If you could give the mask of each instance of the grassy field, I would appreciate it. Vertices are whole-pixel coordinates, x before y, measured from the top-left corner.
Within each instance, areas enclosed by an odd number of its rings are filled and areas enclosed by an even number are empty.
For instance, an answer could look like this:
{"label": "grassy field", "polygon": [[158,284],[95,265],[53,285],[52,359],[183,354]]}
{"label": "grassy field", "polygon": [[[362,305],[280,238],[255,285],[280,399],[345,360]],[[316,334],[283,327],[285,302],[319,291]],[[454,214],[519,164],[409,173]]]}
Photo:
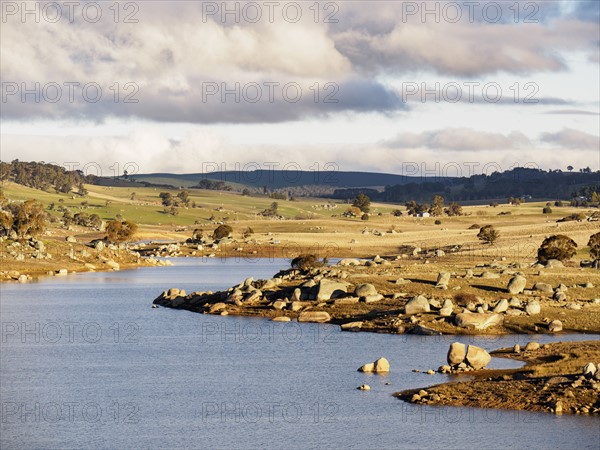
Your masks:
{"label": "grassy field", "polygon": [[[193,229],[199,227],[210,233],[221,220],[228,223],[234,228],[234,237],[238,239],[247,226],[252,228],[258,241],[278,241],[283,245],[318,251],[328,247],[329,256],[367,256],[397,254],[401,246],[410,245],[428,249],[457,245],[463,246],[463,255],[474,261],[505,257],[514,260],[535,260],[537,249],[546,236],[561,233],[573,238],[578,244],[577,259],[589,258],[587,242],[591,234],[600,230],[600,222],[575,222],[557,223],[557,219],[585,209],[568,207],[553,207],[553,214],[542,214],[543,203],[526,203],[519,206],[504,204],[497,207],[479,206],[467,206],[462,209],[466,215],[458,217],[440,217],[441,224],[435,225],[436,218],[393,217],[390,213],[395,209],[405,210],[404,206],[389,204],[372,204],[370,220],[366,221],[340,216],[349,207],[343,203],[319,199],[301,198],[296,201],[275,200],[279,204],[279,213],[287,220],[279,220],[263,217],[258,214],[270,206],[274,200],[266,197],[251,196],[246,197],[236,193],[192,189],[189,199],[197,204],[197,208],[178,208],[178,215],[166,214],[158,196],[163,190],[175,195],[180,191],[157,188],[135,188],[87,185],[88,195],[84,197],[43,192],[12,183],[2,183],[4,195],[12,200],[38,199],[46,205],[53,203],[69,207],[73,213],[81,211],[98,214],[105,221],[119,215],[140,225],[138,239],[182,239],[190,236]],[[500,239],[493,245],[484,245],[477,238],[478,229],[468,229],[474,224],[481,226],[491,224],[500,231]],[[89,229],[77,228],[78,237],[84,238]],[[327,204],[337,205],[334,209],[322,208]],[[62,213],[52,211],[57,217]]]}

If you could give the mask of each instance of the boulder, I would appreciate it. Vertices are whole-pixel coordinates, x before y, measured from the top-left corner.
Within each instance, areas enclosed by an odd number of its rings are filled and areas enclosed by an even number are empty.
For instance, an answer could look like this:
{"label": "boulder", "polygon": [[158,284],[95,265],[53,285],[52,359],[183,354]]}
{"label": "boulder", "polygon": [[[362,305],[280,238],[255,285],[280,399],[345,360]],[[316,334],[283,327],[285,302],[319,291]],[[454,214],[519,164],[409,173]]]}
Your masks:
{"label": "boulder", "polygon": [[281,310],[285,308],[287,306],[287,302],[279,300],[278,300],[273,303],[273,308],[277,310]]}
{"label": "boulder", "polygon": [[347,283],[343,282],[334,281],[326,278],[324,278],[319,281],[317,295],[317,300],[329,300],[333,298],[338,298],[344,296],[347,292]]}
{"label": "boulder", "polygon": [[290,322],[291,320],[289,317],[285,316],[277,316],[279,317],[275,317],[272,319],[271,320],[275,322]]}
{"label": "boulder", "polygon": [[525,288],[526,284],[527,281],[525,277],[518,275],[517,275],[512,278],[511,279],[508,284],[507,289],[510,294],[517,294],[522,293]]}
{"label": "boulder", "polygon": [[365,297],[375,295],[379,294],[378,293],[375,287],[371,284],[365,283],[367,284],[361,284],[356,287],[355,291],[355,295],[358,297]]}
{"label": "boulder", "polygon": [[438,275],[435,288],[447,288],[450,280],[451,275],[450,272],[440,272]]}
{"label": "boulder", "polygon": [[361,297],[364,301],[366,303],[373,303],[378,302],[384,299],[384,296],[381,294],[376,294],[374,295],[370,295],[362,297]]}
{"label": "boulder", "polygon": [[496,279],[500,278],[500,275],[497,273],[486,271],[481,274],[481,278],[484,279]]}
{"label": "boulder", "polygon": [[466,359],[467,363],[472,367],[477,370],[481,369],[486,367],[491,360],[491,356],[488,352],[481,348],[473,345],[469,345],[467,350]]}
{"label": "boulder", "polygon": [[509,306],[509,302],[505,299],[500,299],[496,305],[493,310],[494,313],[502,313],[507,311]]}
{"label": "boulder", "polygon": [[356,388],[359,390],[365,390],[367,391],[371,389],[369,385],[365,384],[362,385]]}
{"label": "boulder", "polygon": [[504,319],[502,315],[493,313],[490,314],[486,313],[461,313],[456,315],[455,320],[456,325],[462,328],[473,328],[478,330],[482,330],[492,326],[501,325]]}
{"label": "boulder", "polygon": [[553,294],[554,290],[550,284],[541,282],[537,282],[533,287],[534,290],[539,291],[546,294]]}
{"label": "boulder", "polygon": [[351,322],[343,324],[340,327],[342,331],[357,331],[361,329],[364,322],[360,321],[354,321],[356,322]]}
{"label": "boulder", "polygon": [[527,303],[527,304],[525,308],[526,313],[531,316],[532,315],[536,315],[540,313],[541,312],[541,308],[540,303],[536,300],[532,300]]}
{"label": "boulder", "polygon": [[585,365],[583,369],[583,375],[590,378],[594,376],[598,370],[594,363],[590,362]]}
{"label": "boulder", "polygon": [[387,373],[389,372],[390,366],[389,361],[385,358],[381,357],[372,363],[365,364],[358,369],[359,372]]}
{"label": "boulder", "polygon": [[360,261],[357,259],[341,259],[338,264],[344,266],[358,266],[360,265]]}
{"label": "boulder", "polygon": [[329,322],[331,319],[330,315],[326,312],[322,311],[304,311],[306,312],[301,312],[298,318],[298,322],[311,322],[322,323]]}
{"label": "boulder", "polygon": [[549,323],[548,328],[550,332],[559,332],[563,330],[563,326],[561,321],[559,320],[554,320]]}
{"label": "boulder", "polygon": [[209,311],[209,313],[213,314],[216,313],[220,312],[226,309],[227,307],[227,305],[221,301],[210,306]]}
{"label": "boulder", "polygon": [[406,303],[405,308],[405,313],[410,315],[428,312],[430,311],[430,306],[428,301],[426,297],[421,295],[415,297]]}
{"label": "boulder", "polygon": [[549,259],[551,260],[546,261],[545,266],[547,268],[564,268],[564,264],[559,260],[553,259]]}
{"label": "boulder", "polygon": [[450,345],[447,356],[447,361],[451,366],[459,364],[464,361],[466,354],[466,345],[458,342],[455,342]]}
{"label": "boulder", "polygon": [[525,347],[524,350],[525,351],[536,351],[540,349],[540,344],[536,342],[528,342]]}

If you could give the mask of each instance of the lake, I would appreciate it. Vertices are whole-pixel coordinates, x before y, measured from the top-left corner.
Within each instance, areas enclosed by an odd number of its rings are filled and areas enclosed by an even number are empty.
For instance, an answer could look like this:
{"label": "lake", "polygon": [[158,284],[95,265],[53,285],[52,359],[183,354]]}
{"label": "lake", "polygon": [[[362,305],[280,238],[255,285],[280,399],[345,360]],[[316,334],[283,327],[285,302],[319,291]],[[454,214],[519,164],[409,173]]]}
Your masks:
{"label": "lake", "polygon": [[[478,337],[390,335],[340,332],[338,326],[323,324],[274,323],[263,319],[213,316],[163,308],[151,309],[153,299],[172,286],[190,291],[228,288],[247,277],[268,278],[290,263],[286,260],[201,259],[174,258],[174,266],[52,277],[27,284],[1,284],[0,313],[2,332],[0,358],[1,394],[0,448],[441,448],[598,448],[600,430],[598,418],[479,409],[410,405],[391,396],[396,391],[439,383],[448,379],[448,375],[416,373],[412,369],[427,370],[443,365],[449,344],[456,340],[490,349],[535,341],[593,339],[584,335]],[[391,372],[386,376],[358,373],[356,368],[381,356],[390,360]],[[515,367],[519,362],[494,358],[490,367]],[[372,391],[355,390],[362,383],[370,384]]]}

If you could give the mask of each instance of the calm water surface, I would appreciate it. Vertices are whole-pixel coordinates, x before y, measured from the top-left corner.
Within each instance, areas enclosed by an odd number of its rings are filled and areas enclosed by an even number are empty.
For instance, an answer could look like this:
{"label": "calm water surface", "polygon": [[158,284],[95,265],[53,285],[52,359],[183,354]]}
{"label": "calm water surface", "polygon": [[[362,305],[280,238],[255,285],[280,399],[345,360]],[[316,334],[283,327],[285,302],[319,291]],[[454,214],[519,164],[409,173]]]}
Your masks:
{"label": "calm water surface", "polygon": [[[394,391],[444,382],[448,376],[413,373],[412,369],[426,370],[443,364],[449,343],[457,337],[396,336],[362,333],[340,333],[338,326],[271,322],[261,319],[212,316],[162,308],[151,309],[152,299],[171,286],[193,291],[226,288],[248,276],[267,278],[289,263],[284,260],[221,260],[175,259],[175,266],[106,273],[90,273],[51,278],[35,283],[1,285],[0,307],[2,330],[0,360],[1,382],[0,448],[441,448],[599,448],[600,430],[598,418],[462,408],[438,408],[409,405],[390,396]],[[512,336],[500,338],[464,337],[459,340],[491,349],[530,341],[549,342],[557,338],[548,336]],[[390,360],[392,371],[387,377],[357,373],[357,367],[382,355]],[[515,367],[515,361],[493,358],[492,367]],[[562,340],[586,340],[593,336],[560,336]],[[373,389],[364,393],[354,388],[367,382]]]}

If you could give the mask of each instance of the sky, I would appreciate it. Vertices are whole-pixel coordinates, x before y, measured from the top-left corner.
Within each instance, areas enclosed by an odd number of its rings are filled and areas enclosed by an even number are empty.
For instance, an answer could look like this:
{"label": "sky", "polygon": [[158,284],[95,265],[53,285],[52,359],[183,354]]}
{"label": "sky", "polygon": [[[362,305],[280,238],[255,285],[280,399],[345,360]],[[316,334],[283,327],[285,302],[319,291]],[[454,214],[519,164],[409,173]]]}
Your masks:
{"label": "sky", "polygon": [[600,1],[521,1],[471,2],[430,1],[248,2],[155,1],[125,2],[2,2],[0,73],[2,89],[0,143],[2,160],[34,160],[52,162],[96,174],[172,172],[187,173],[264,168],[296,170],[354,170],[429,176],[466,176],[521,166],[567,170],[566,166],[600,168]]}

